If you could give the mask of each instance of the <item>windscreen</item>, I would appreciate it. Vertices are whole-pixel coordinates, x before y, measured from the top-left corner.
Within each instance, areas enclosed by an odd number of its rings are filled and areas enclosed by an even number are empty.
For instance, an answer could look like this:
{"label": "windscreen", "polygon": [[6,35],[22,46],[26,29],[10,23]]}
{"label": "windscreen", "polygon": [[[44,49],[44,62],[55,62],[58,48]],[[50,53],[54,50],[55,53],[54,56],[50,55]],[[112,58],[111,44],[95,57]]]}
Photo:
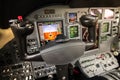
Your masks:
{"label": "windscreen", "polygon": [[104,19],[114,19],[114,9],[105,9],[104,15]]}

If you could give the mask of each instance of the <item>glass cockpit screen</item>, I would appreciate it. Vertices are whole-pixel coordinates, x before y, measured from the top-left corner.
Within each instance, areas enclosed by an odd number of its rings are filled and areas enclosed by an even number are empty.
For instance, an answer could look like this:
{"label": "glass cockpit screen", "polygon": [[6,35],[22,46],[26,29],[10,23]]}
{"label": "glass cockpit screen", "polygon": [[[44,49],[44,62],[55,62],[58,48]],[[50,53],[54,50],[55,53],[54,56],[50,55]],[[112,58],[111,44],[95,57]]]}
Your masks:
{"label": "glass cockpit screen", "polygon": [[38,22],[38,28],[41,41],[52,41],[56,39],[54,38],[58,37],[56,36],[63,33],[63,29],[61,28],[63,28],[63,24],[62,21],[46,21],[44,22]]}
{"label": "glass cockpit screen", "polygon": [[103,25],[101,31],[103,33],[105,33],[109,31],[109,23],[103,23]]}
{"label": "glass cockpit screen", "polygon": [[69,13],[68,18],[69,16],[69,23],[73,23],[77,21],[77,13]]}
{"label": "glass cockpit screen", "polygon": [[71,25],[73,26],[69,26],[69,37],[70,39],[74,39],[75,37],[75,39],[79,37],[79,26],[77,25]]}
{"label": "glass cockpit screen", "polygon": [[101,33],[105,34],[109,34],[110,32],[110,22],[104,22],[101,28]]}

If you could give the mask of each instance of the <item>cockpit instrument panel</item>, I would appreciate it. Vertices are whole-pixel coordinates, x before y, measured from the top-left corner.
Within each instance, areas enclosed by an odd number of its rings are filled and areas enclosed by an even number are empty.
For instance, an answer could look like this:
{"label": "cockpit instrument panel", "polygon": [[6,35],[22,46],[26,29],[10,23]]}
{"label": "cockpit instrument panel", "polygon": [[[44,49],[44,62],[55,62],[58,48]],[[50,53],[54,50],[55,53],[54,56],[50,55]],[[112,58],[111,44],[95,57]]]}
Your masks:
{"label": "cockpit instrument panel", "polygon": [[77,13],[75,12],[70,12],[72,13],[68,13],[68,23],[73,23],[77,22]]}
{"label": "cockpit instrument panel", "polygon": [[[85,75],[86,75],[90,78],[101,74],[114,69],[118,67],[118,63],[113,54],[119,50],[120,48],[117,43],[119,41],[118,38],[120,38],[119,34],[120,30],[119,25],[119,18],[120,16],[119,9],[115,8],[70,8],[67,6],[59,6],[55,5],[57,6],[51,6],[39,9],[35,11],[26,17],[26,18],[34,23],[34,28],[32,33],[31,33],[25,29],[26,28],[30,29],[26,26],[20,26],[19,23],[17,25],[15,20],[14,25],[15,27],[16,25],[16,29],[20,27],[21,33],[19,37],[17,34],[18,42],[21,50],[21,54],[23,52],[25,58],[26,56],[26,60],[33,60],[41,61],[41,63],[33,63],[32,61],[32,65],[34,70],[35,77],[37,80],[38,76],[40,78],[47,75],[47,73],[53,72],[53,74],[57,74],[55,65],[62,65],[70,63],[74,63],[77,61],[79,62],[79,66]],[[45,61],[45,65],[47,63],[54,65],[48,69],[47,65],[43,71],[43,69],[41,65],[43,65],[42,61]],[[21,64],[20,66],[14,66],[10,68],[21,68]],[[22,36],[21,34],[25,34],[21,32],[25,30],[25,33],[28,35]],[[45,71],[46,75],[42,75]],[[82,22],[86,23],[83,26]],[[120,41],[119,44],[120,46]]]}
{"label": "cockpit instrument panel", "polygon": [[[90,8],[70,8],[67,6],[60,6],[54,7],[56,6],[52,6],[50,7],[46,7],[33,12],[33,13],[28,16],[27,18],[34,21],[36,24],[37,29],[38,31],[39,43],[41,47],[40,48],[47,45],[49,43],[55,41],[58,35],[63,35],[68,39],[64,41],[71,40],[78,40],[78,39],[82,42],[84,42],[86,46],[85,51],[94,50],[94,49],[98,49],[102,50],[104,46],[102,45],[108,45],[107,42],[110,43],[108,42],[112,39],[111,37],[119,32],[118,31],[118,26],[119,18],[118,20],[119,14],[119,12],[117,8],[94,8],[96,7]],[[96,25],[93,27],[88,27],[81,25],[80,21],[80,17],[83,15],[86,15],[89,14],[95,17],[96,21]],[[37,18],[34,17],[36,16]],[[58,42],[61,40],[57,41]]]}
{"label": "cockpit instrument panel", "polygon": [[104,21],[101,26],[101,35],[104,35],[112,33],[111,32],[111,21]]}
{"label": "cockpit instrument panel", "polygon": [[[55,64],[64,64],[72,61],[76,59],[84,53],[84,49],[85,45],[81,40],[82,37],[81,36],[82,34],[79,22],[78,23],[79,16],[78,18],[79,10],[80,9],[74,10],[73,8],[73,12],[69,11],[70,8],[61,6],[57,8],[56,8],[52,6],[50,7],[43,8],[34,12],[28,17],[29,19],[34,21],[35,23],[35,27],[37,35],[38,40],[37,40],[39,45],[40,45],[38,54],[40,54],[44,60],[48,63]],[[34,37],[36,35],[31,35],[31,37]],[[73,51],[75,51],[74,55],[73,52]],[[68,50],[69,48],[69,51],[65,51]],[[80,48],[82,49],[77,49]],[[70,59],[65,59],[68,58]],[[67,12],[67,16],[66,14]],[[59,55],[59,59],[58,57]],[[73,57],[70,57],[71,56]]]}

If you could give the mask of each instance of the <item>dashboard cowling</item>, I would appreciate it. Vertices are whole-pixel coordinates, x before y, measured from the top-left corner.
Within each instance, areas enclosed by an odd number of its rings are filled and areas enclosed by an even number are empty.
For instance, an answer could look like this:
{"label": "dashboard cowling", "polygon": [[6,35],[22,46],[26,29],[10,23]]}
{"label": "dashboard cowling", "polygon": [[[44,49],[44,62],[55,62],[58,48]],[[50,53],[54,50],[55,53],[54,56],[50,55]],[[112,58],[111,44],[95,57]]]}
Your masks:
{"label": "dashboard cowling", "polygon": [[75,41],[77,42],[68,41],[70,42],[62,43],[57,45],[41,51],[41,55],[44,61],[45,59],[46,63],[58,65],[71,63],[73,61],[77,59],[84,54],[85,48],[85,44],[84,43],[80,43],[80,41]]}

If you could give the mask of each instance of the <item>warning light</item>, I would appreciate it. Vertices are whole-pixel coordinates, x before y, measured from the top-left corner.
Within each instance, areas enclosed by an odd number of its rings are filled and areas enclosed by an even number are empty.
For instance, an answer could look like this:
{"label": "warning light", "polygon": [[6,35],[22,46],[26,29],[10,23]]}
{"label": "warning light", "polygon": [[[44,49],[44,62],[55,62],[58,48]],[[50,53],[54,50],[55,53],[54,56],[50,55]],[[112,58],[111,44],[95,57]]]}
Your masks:
{"label": "warning light", "polygon": [[23,20],[22,16],[18,16],[18,20],[21,21]]}

